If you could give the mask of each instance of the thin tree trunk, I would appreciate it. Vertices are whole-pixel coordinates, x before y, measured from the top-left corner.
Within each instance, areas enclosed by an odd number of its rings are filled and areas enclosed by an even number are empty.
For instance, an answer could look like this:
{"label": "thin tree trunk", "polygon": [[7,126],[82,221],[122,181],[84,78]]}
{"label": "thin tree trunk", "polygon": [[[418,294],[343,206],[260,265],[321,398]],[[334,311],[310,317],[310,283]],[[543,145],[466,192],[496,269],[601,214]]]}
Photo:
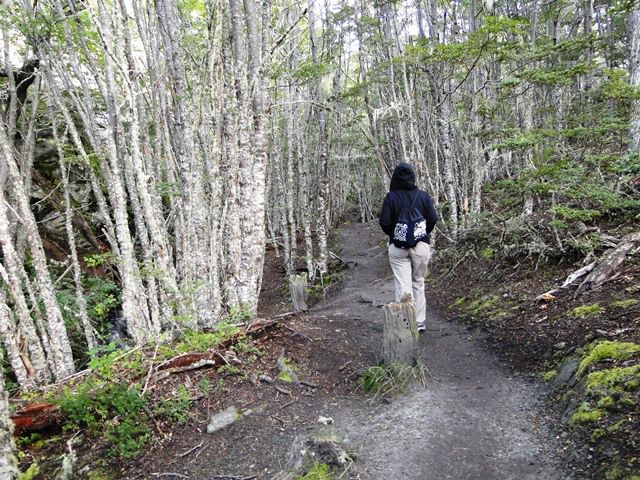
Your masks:
{"label": "thin tree trunk", "polygon": [[[56,379],[59,380],[72,373],[75,369],[70,345],[61,311],[57,302],[54,288],[47,265],[46,257],[38,231],[36,221],[24,191],[21,174],[15,161],[14,154],[9,144],[4,125],[0,125],[0,146],[9,175],[9,179],[13,186],[13,192],[18,205],[21,224],[25,231],[31,254],[32,262],[37,278],[38,292],[43,304],[47,322],[47,328],[51,344],[49,354],[54,360],[55,368],[53,372]],[[5,219],[0,219],[0,221],[6,221],[6,214],[4,214]],[[0,202],[4,202],[4,198],[0,198]],[[4,211],[4,206],[0,208]]]}
{"label": "thin tree trunk", "polygon": [[[630,72],[630,81],[632,86],[640,89],[640,2],[635,2],[635,6],[632,11],[629,18],[629,29],[628,27],[630,42],[629,60]],[[631,139],[630,150],[635,153],[640,154],[640,100],[635,100],[631,121]]]}
{"label": "thin tree trunk", "polygon": [[[5,388],[4,372],[0,367],[0,479],[5,480],[13,480],[19,473],[17,466],[17,461],[14,454],[15,446],[13,439],[13,423],[10,416],[7,394]],[[0,351],[0,366],[3,362],[3,356],[1,348]]]}

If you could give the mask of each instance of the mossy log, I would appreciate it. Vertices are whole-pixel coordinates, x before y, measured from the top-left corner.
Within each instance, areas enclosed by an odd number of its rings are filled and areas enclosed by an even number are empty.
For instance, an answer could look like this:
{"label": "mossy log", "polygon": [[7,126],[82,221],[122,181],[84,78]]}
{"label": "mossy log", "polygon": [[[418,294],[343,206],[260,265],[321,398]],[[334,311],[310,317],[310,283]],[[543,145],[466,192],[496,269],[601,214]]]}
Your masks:
{"label": "mossy log", "polygon": [[410,295],[404,295],[400,302],[388,304],[384,306],[383,334],[383,362],[387,364],[402,363],[413,366],[417,363],[418,341],[418,332],[417,328],[415,308]]}
{"label": "mossy log", "polygon": [[306,275],[291,275],[289,278],[289,288],[292,300],[294,311],[298,312],[300,311],[308,311],[306,283],[307,284]]}

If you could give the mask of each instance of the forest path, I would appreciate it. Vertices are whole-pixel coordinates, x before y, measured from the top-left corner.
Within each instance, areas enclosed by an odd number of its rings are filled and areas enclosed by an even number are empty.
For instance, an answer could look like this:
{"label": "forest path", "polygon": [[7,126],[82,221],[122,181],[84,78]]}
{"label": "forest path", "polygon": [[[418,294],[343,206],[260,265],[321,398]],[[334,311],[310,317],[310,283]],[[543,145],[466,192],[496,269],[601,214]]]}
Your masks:
{"label": "forest path", "polygon": [[[301,439],[325,433],[335,434],[349,451],[358,451],[357,460],[344,479],[359,480],[550,480],[571,478],[556,470],[555,439],[546,426],[539,385],[531,378],[512,373],[483,347],[481,334],[455,322],[443,320],[433,309],[428,312],[427,331],[420,337],[420,354],[431,375],[425,388],[416,388],[385,403],[368,401],[353,385],[361,369],[378,364],[382,343],[382,305],[393,300],[393,283],[383,235],[376,222],[344,224],[337,230],[338,241],[334,251],[350,266],[343,281],[330,289],[325,300],[304,314],[283,317],[279,328],[262,344],[265,353],[252,366],[254,379],[231,375],[219,379],[214,372],[186,373],[194,385],[209,373],[216,392],[194,403],[189,422],[178,425],[117,478],[136,480],[165,476],[195,480],[215,478],[250,478],[270,480],[289,467]],[[256,379],[259,372],[278,377],[277,358],[284,353],[299,367],[298,376],[309,384],[262,383]],[[206,433],[208,418],[232,405],[243,411],[256,412],[211,435]],[[269,285],[280,290],[281,274],[272,274]],[[265,302],[277,312],[282,306],[267,295]],[[320,416],[334,418],[333,425],[319,426]],[[185,377],[175,377],[177,383],[187,382]]]}
{"label": "forest path", "polygon": [[[430,308],[427,319],[427,331],[420,337],[420,354],[431,375],[427,387],[393,399],[390,404],[370,404],[354,401],[344,403],[331,413],[336,422],[336,430],[349,446],[360,450],[357,466],[361,479],[427,480],[464,479],[490,480],[515,479],[564,479],[569,477],[558,470],[553,452],[555,440],[545,425],[539,388],[530,378],[511,373],[482,346],[481,335],[455,323],[443,319]],[[380,349],[382,332],[380,306],[393,300],[393,283],[385,249],[380,243],[384,237],[374,221],[367,224],[347,224],[340,229],[340,257],[353,266],[339,293],[322,306],[313,310],[309,315],[352,318],[363,343]],[[444,283],[436,288],[447,288]]]}

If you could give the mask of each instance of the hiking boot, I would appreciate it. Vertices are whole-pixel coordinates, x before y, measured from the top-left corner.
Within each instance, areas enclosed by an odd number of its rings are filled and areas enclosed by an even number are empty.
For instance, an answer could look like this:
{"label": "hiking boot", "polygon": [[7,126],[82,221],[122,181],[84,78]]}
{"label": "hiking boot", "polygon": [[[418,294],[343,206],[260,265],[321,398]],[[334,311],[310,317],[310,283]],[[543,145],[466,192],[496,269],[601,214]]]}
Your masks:
{"label": "hiking boot", "polygon": [[418,323],[417,326],[417,328],[418,332],[424,332],[426,329],[425,324]]}

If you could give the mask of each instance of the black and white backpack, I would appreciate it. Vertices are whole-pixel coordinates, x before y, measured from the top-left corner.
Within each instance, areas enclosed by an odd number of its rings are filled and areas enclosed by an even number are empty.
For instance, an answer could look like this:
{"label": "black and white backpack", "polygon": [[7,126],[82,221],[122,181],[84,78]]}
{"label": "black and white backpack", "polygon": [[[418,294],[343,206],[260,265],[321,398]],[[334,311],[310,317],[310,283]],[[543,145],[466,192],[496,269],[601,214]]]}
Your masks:
{"label": "black and white backpack", "polygon": [[415,247],[421,241],[426,240],[428,236],[427,229],[427,223],[419,209],[414,206],[419,195],[419,192],[414,198],[409,208],[403,208],[400,213],[396,222],[392,242],[397,247],[405,249]]}

